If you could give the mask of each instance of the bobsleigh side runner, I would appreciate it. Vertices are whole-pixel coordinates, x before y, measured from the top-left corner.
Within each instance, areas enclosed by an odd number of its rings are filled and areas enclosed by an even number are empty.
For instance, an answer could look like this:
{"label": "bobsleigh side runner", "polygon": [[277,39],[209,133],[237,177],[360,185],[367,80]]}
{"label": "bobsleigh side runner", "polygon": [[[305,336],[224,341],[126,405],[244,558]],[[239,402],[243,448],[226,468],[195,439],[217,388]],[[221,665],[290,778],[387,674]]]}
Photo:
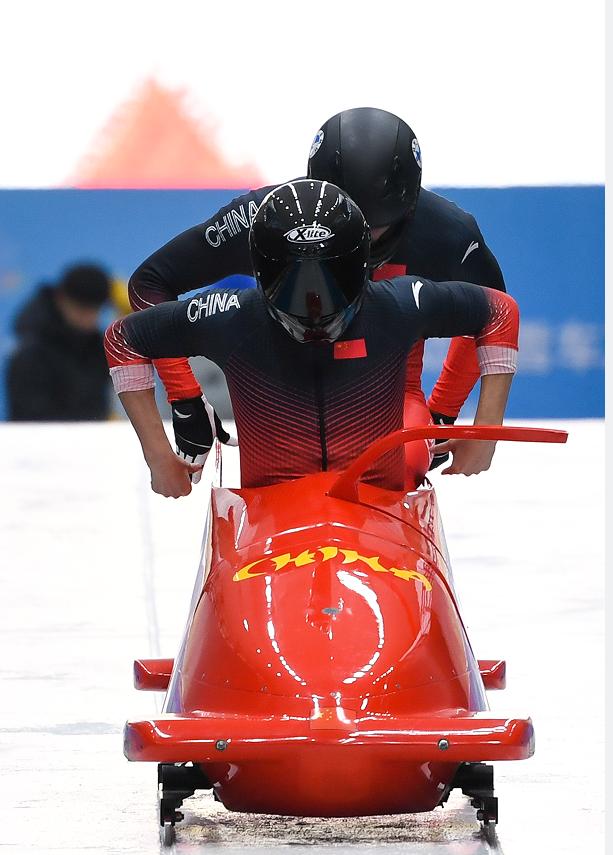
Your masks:
{"label": "bobsleigh side runner", "polygon": [[182,816],[177,809],[196,789],[210,788],[229,810],[301,816],[354,816],[429,811],[445,801],[454,786],[470,796],[483,824],[498,821],[492,768],[482,761],[525,759],[534,753],[534,734],[530,718],[493,716],[488,709],[485,688],[504,688],[504,661],[476,661],[459,612],[434,488],[428,483],[405,494],[357,483],[379,455],[412,440],[427,438],[472,438],[565,443],[565,432],[522,428],[430,426],[399,431],[374,443],[343,473],[319,473],[263,489],[213,489],[201,564],[182,646],[175,660],[138,660],[135,664],[136,688],[167,691],[162,714],[156,719],[126,723],[124,752],[128,759],[159,763],[160,824],[168,831]]}

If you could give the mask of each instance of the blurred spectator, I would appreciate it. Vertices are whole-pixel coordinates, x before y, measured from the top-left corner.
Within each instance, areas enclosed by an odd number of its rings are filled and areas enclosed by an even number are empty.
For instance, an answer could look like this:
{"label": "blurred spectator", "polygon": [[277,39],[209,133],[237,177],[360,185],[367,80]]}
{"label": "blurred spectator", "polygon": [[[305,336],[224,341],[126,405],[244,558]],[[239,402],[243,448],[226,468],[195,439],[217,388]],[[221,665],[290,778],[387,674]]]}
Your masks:
{"label": "blurred spectator", "polygon": [[7,375],[8,419],[16,421],[75,421],[102,420],[108,418],[111,412],[110,383],[103,345],[103,335],[99,328],[100,312],[111,296],[111,280],[103,268],[93,264],[79,264],[67,268],[55,286],[44,283],[22,309],[16,318],[14,326],[18,339],[17,347],[9,359]]}

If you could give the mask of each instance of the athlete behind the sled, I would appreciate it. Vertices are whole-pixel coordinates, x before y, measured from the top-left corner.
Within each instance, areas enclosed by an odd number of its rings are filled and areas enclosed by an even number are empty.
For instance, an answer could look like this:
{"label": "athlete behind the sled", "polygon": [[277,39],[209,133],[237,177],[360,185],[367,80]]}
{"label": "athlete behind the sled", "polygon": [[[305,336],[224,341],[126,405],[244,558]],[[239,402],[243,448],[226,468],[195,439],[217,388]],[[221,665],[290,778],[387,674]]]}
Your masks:
{"label": "athlete behind the sled", "polygon": [[[329,181],[343,188],[361,209],[371,229],[373,239],[368,262],[371,280],[387,280],[398,275],[413,274],[437,281],[465,281],[505,291],[501,270],[472,216],[444,198],[421,187],[421,151],[415,134],[405,122],[389,112],[373,108],[358,108],[342,112],[327,120],[316,134],[308,159],[308,177]],[[129,289],[132,307],[137,310],[175,299],[182,294],[220,281],[233,274],[254,275],[248,243],[249,226],[263,198],[274,188],[270,186],[256,189],[238,197],[203,223],[180,234],[144,261],[130,278]],[[473,339],[458,338],[453,341],[443,370],[426,405],[421,387],[424,340],[417,341],[408,357],[411,364],[405,392],[405,422],[427,424],[432,416],[436,423],[453,423],[479,375]],[[186,359],[155,362],[171,403],[177,453],[190,459],[200,455],[203,447],[211,446],[213,432],[218,432],[223,442],[228,438],[202,393]],[[429,455],[429,446],[423,443],[418,452],[425,461]],[[445,455],[436,454],[435,463],[441,463]]]}
{"label": "athlete behind the sled", "polygon": [[[471,336],[476,341],[481,377],[480,397],[474,424],[501,424],[516,363],[519,318],[516,302],[505,293],[462,282],[434,283],[422,277],[406,276],[374,283],[368,279],[370,232],[361,210],[340,188],[326,182],[305,179],[279,186],[269,194],[259,208],[250,230],[250,250],[258,287],[247,290],[218,288],[181,302],[167,302],[115,321],[106,332],[105,345],[114,385],[141,442],[154,491],[174,498],[191,492],[191,476],[202,467],[176,456],[169,443],[155,403],[152,360],[202,355],[217,363],[226,375],[241,449],[241,482],[244,488],[271,484],[324,470],[340,470],[376,439],[402,427],[407,356],[416,341],[430,337]],[[391,489],[413,487],[423,479],[428,464],[405,469],[402,448],[385,455],[364,480]],[[455,458],[448,471],[474,474],[490,468],[495,442],[449,441]]]}

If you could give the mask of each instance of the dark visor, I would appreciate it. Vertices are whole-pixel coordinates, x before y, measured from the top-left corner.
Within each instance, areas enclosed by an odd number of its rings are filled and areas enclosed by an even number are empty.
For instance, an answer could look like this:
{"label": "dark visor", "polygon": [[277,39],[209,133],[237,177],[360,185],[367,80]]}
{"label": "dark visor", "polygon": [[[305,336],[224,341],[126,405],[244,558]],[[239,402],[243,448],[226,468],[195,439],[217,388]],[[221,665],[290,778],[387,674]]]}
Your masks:
{"label": "dark visor", "polygon": [[278,275],[269,292],[268,297],[273,306],[281,312],[299,318],[305,326],[314,328],[325,325],[336,315],[343,312],[356,298],[362,291],[365,273],[356,271],[354,266],[345,258],[341,259],[321,260],[306,260],[291,264]]}

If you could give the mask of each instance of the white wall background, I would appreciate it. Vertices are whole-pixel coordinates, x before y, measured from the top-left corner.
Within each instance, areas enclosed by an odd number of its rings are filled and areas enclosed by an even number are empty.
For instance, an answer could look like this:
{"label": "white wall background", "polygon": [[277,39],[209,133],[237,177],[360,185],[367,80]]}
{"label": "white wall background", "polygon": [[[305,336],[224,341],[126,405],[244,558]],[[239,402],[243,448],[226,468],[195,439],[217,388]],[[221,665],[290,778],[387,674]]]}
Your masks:
{"label": "white wall background", "polygon": [[143,79],[152,76],[162,83],[185,90],[190,111],[201,119],[213,121],[222,148],[233,161],[255,161],[268,181],[303,173],[310,141],[322,122],[336,112],[353,106],[376,105],[402,115],[417,132],[424,153],[424,184],[491,186],[526,184],[604,183],[604,0],[585,0],[580,4],[563,0],[340,0],[306,3],[277,0],[210,2],[199,0],[109,0],[97,4],[75,0],[3,0],[0,12],[0,61],[2,133],[0,137],[0,187],[47,187],[64,183],[115,109],[130,97]]}

